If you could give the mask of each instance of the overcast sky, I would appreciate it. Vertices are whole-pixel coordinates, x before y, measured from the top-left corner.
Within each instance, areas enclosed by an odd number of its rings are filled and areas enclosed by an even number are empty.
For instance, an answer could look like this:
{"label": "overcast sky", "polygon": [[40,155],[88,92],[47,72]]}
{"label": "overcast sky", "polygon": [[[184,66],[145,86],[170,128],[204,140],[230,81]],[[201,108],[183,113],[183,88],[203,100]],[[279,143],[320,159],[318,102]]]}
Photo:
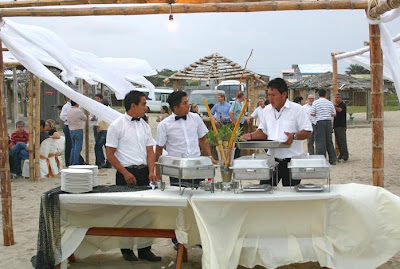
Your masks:
{"label": "overcast sky", "polygon": [[[361,48],[364,42],[369,40],[368,25],[363,10],[351,10],[347,11],[294,11],[239,13],[174,14],[175,21],[178,25],[178,29],[174,32],[168,31],[168,15],[114,16],[102,17],[9,18],[17,22],[42,26],[55,32],[65,40],[71,47],[79,50],[91,52],[101,57],[132,57],[146,59],[151,66],[159,70],[166,68],[177,70],[182,69],[198,59],[216,52],[234,61],[243,66],[252,48],[253,54],[248,64],[250,70],[273,77],[280,76],[281,69],[290,69],[292,64],[311,64],[316,63],[331,64],[330,52],[343,51],[351,51]],[[393,36],[400,33],[400,18],[388,24],[389,31]],[[339,61],[339,73],[343,73],[349,64]]]}

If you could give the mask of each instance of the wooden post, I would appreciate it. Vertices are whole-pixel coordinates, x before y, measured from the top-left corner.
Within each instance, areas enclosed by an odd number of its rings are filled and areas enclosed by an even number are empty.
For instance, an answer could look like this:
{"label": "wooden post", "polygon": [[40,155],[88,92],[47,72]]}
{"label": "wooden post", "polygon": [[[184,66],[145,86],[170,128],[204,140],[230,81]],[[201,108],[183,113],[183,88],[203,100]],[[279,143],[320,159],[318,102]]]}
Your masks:
{"label": "wooden post", "polygon": [[[336,53],[331,53],[332,63],[332,84],[332,88],[331,101],[334,102],[334,97],[338,92],[338,88],[337,73],[338,75],[337,61],[335,58]],[[335,137],[335,151],[337,156],[340,154],[336,136]]]}
{"label": "wooden post", "polygon": [[[89,121],[88,116],[89,118],[89,113],[86,109],[85,112],[87,119],[85,125],[85,161],[86,163],[90,163],[89,160]],[[85,80],[84,82],[84,95],[87,96],[89,95],[89,85]]]}
{"label": "wooden post", "polygon": [[[8,140],[8,133],[5,101],[4,90],[4,75],[3,56],[2,49],[1,49],[0,56],[0,169],[1,191],[2,214],[3,240],[5,246],[10,246],[15,244],[14,239],[12,217],[12,204],[11,187],[10,176],[9,163]],[[0,39],[0,48],[2,47],[2,43]]]}
{"label": "wooden post", "polygon": [[372,112],[372,169],[373,185],[384,187],[384,145],[383,98],[383,58],[380,40],[380,30],[379,25],[369,25],[370,43],[370,55],[371,77],[371,90]]}
{"label": "wooden post", "polygon": [[13,106],[14,116],[14,123],[15,123],[19,120],[18,99],[18,84],[16,71],[16,67],[13,67],[13,90],[14,102]]}
{"label": "wooden post", "polygon": [[257,108],[258,96],[258,92],[256,92],[254,84],[254,77],[252,77],[247,81],[249,81],[248,85],[251,92],[250,97],[250,103],[249,114],[251,114]]}
{"label": "wooden post", "polygon": [[26,100],[27,90],[26,83],[22,90],[21,91],[21,99],[22,109],[23,117],[26,118],[27,116],[27,104]]}
{"label": "wooden post", "polygon": [[41,174],[40,171],[40,116],[41,118],[40,111],[40,78],[36,76],[35,79],[35,84],[36,88],[35,95],[35,181],[40,181]]}
{"label": "wooden post", "polygon": [[28,109],[29,123],[29,170],[29,176],[30,180],[34,180],[34,131],[33,102],[33,95],[34,97],[33,90],[33,77],[32,73],[29,73],[29,105]]}

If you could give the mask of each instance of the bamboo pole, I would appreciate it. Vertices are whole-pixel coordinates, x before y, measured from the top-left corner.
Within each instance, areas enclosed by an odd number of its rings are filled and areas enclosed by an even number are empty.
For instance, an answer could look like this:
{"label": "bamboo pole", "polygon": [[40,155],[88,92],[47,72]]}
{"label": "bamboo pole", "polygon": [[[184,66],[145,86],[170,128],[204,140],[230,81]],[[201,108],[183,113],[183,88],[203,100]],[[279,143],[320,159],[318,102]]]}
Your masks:
{"label": "bamboo pole", "polygon": [[[89,118],[89,113],[86,109],[85,112],[85,114],[87,118],[85,125],[85,161],[86,163],[90,163],[89,160],[89,123],[88,116]],[[85,80],[84,82],[84,95],[88,97],[89,93],[89,85]]]}
{"label": "bamboo pole", "polygon": [[[332,103],[334,101],[334,97],[338,92],[338,85],[337,76],[338,72],[337,61],[335,57],[336,54],[335,53],[331,53],[332,63],[333,74],[332,77],[333,81],[332,82],[332,88],[331,99]],[[335,136],[335,152],[338,157],[339,154],[339,148],[336,135]]]}
{"label": "bamboo pole", "polygon": [[[194,4],[174,4],[173,14],[188,13],[244,12],[278,11],[301,10],[328,10],[368,9],[368,0],[337,0],[305,1],[300,0],[292,1],[287,1],[273,0],[275,1],[255,2],[216,3]],[[50,16],[93,16],[116,15],[137,15],[160,14],[170,14],[170,4],[156,4],[150,5],[120,6],[94,6],[74,8],[73,7],[57,8],[44,8],[40,7],[34,8],[30,7],[24,8],[12,8],[2,9],[2,17],[39,16],[45,17]]]}
{"label": "bamboo pole", "polygon": [[34,130],[33,103],[33,95],[34,97],[33,90],[33,77],[32,73],[29,73],[29,105],[28,109],[29,123],[29,145],[28,149],[29,153],[29,176],[30,180],[34,180]]}
{"label": "bamboo pole", "polygon": [[[5,246],[10,246],[15,244],[14,239],[13,227],[12,218],[12,202],[11,187],[10,178],[8,144],[8,131],[7,124],[6,111],[4,89],[4,77],[3,54],[1,50],[0,57],[0,171],[1,193],[2,213],[3,241]],[[2,47],[2,43],[0,39],[0,48]]]}
{"label": "bamboo pole", "polygon": [[212,116],[211,111],[209,107],[207,99],[204,96],[203,101],[207,110],[207,112],[209,116],[212,127],[215,134],[218,145],[219,150],[224,162],[225,166],[227,166],[227,161],[223,147],[221,143],[219,143],[219,134],[214,122],[214,120]]}
{"label": "bamboo pole", "polygon": [[14,116],[14,123],[15,123],[19,120],[18,101],[18,84],[16,71],[16,67],[13,67],[13,94],[14,102],[13,106]]}
{"label": "bamboo pole", "polygon": [[371,18],[378,18],[378,17],[386,12],[396,8],[400,7],[400,0],[385,0],[383,1],[378,1],[378,5],[377,5],[369,10],[368,15]]}
{"label": "bamboo pole", "polygon": [[35,181],[40,181],[41,174],[40,173],[40,119],[41,115],[40,110],[40,78],[36,76],[35,79],[35,84],[36,88],[35,95]]}
{"label": "bamboo pole", "polygon": [[380,41],[380,30],[379,25],[369,25],[370,45],[370,54],[371,78],[372,112],[372,169],[373,185],[384,187],[384,145],[383,98],[383,58]]}

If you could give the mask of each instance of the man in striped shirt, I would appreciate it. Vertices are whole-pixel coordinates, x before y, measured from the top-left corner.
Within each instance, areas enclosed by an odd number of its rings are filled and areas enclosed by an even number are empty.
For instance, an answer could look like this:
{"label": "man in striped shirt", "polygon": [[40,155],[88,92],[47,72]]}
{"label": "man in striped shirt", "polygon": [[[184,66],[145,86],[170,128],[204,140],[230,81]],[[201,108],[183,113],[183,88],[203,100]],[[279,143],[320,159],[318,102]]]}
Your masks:
{"label": "man in striped shirt", "polygon": [[316,124],[315,140],[316,150],[316,155],[322,155],[326,156],[326,152],[328,152],[329,158],[329,163],[332,165],[336,165],[337,158],[335,152],[332,140],[332,122],[331,118],[336,116],[336,111],[334,107],[332,102],[326,99],[326,92],[324,89],[320,89],[318,93],[320,98],[313,103],[311,110],[311,115],[315,116]]}

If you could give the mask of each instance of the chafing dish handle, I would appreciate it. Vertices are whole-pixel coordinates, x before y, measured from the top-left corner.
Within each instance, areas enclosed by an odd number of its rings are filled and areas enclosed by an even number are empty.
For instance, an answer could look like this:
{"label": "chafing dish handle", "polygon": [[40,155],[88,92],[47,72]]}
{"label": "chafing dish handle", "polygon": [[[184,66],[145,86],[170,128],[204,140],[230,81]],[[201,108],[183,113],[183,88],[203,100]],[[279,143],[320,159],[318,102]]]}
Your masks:
{"label": "chafing dish handle", "polygon": [[246,172],[256,172],[256,170],[254,169],[246,169]]}
{"label": "chafing dish handle", "polygon": [[214,169],[214,166],[210,166],[206,167],[196,167],[196,170],[207,170]]}
{"label": "chafing dish handle", "polygon": [[314,172],[315,170],[315,168],[305,168],[305,172]]}

